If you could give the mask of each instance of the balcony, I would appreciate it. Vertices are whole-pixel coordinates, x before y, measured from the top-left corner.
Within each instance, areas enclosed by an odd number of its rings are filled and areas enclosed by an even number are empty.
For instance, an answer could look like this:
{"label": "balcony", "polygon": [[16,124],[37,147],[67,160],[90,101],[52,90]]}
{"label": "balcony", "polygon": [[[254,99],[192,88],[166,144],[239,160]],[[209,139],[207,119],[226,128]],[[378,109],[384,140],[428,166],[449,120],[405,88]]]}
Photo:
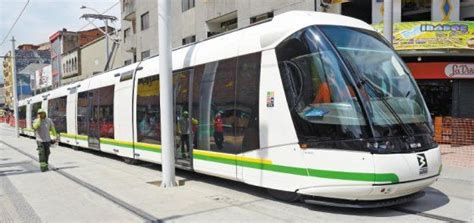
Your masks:
{"label": "balcony", "polygon": [[136,11],[135,4],[135,0],[123,0],[122,5],[122,16],[124,20],[133,21],[136,17],[135,9]]}

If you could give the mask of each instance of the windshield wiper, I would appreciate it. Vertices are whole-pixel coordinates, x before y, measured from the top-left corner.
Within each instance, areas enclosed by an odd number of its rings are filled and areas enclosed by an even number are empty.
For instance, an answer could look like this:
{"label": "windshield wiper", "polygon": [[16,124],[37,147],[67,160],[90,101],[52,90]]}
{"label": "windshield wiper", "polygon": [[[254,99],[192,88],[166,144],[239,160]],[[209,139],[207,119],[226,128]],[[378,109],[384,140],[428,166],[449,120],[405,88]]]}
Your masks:
{"label": "windshield wiper", "polygon": [[290,67],[290,64],[295,69],[297,74],[298,74],[299,84],[299,89],[296,93],[294,77],[292,76],[294,72],[291,71],[291,68],[287,68],[287,70],[289,71],[289,75],[287,71],[287,78],[293,83],[289,83],[293,86],[291,86],[293,92],[296,96],[296,99],[290,110],[291,111],[295,110],[301,100],[301,99],[303,95],[303,83],[304,85],[303,79],[300,68],[299,67],[295,62],[291,61],[284,61],[283,63],[289,67]]}
{"label": "windshield wiper", "polygon": [[382,101],[382,102],[387,108],[399,124],[405,133],[409,140],[410,148],[412,147],[411,144],[414,140],[414,132],[412,128],[401,119],[401,118],[386,99],[386,93],[384,92],[377,86],[371,81],[367,78],[365,76],[359,75],[359,77],[361,80],[359,85],[365,85],[369,86],[371,90],[375,93],[376,97]]}

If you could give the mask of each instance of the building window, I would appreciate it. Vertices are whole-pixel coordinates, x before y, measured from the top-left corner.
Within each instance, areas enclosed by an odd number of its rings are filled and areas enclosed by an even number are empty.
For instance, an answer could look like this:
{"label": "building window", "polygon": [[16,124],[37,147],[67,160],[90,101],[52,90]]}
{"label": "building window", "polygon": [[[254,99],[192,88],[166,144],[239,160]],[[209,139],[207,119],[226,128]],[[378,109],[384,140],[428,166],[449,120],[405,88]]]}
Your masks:
{"label": "building window", "polygon": [[182,0],[182,12],[183,12],[195,7],[195,0]]}
{"label": "building window", "polygon": [[252,17],[250,19],[250,24],[251,24],[265,20],[271,18],[273,18],[274,15],[273,12],[269,12],[267,13],[266,13]]}
{"label": "building window", "polygon": [[133,60],[129,59],[124,61],[124,65],[129,65],[133,62],[131,61]]}
{"label": "building window", "polygon": [[150,50],[146,50],[148,51],[143,51],[141,54],[141,59],[143,60],[149,57],[150,55]]}
{"label": "building window", "polygon": [[145,30],[149,28],[149,12],[147,12],[141,15],[141,30]]}
{"label": "building window", "polygon": [[130,36],[130,28],[128,28],[124,30],[124,42],[126,42],[128,36],[129,38]]}
{"label": "building window", "polygon": [[214,18],[210,20],[206,21],[207,29],[208,29],[207,36],[209,37],[228,31],[235,29],[238,27],[238,22],[237,11],[235,11],[230,13]]}
{"label": "building window", "polygon": [[231,19],[221,23],[221,27],[223,31],[227,31],[232,30],[237,28],[237,18],[233,18],[235,19]]}
{"label": "building window", "polygon": [[182,45],[186,45],[191,43],[196,42],[196,37],[194,34],[193,36],[189,36],[185,38],[182,39]]}

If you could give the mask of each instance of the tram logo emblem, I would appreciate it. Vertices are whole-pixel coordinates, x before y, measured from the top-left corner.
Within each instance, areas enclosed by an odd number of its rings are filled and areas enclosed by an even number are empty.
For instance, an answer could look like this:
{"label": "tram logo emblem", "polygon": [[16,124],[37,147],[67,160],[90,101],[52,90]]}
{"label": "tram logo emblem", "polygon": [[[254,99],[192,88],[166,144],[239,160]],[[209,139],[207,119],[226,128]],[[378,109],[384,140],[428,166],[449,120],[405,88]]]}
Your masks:
{"label": "tram logo emblem", "polygon": [[422,174],[426,174],[428,171],[428,166],[426,158],[424,154],[422,152],[421,154],[417,154],[417,158],[419,166],[420,170],[419,168],[419,172],[420,176]]}

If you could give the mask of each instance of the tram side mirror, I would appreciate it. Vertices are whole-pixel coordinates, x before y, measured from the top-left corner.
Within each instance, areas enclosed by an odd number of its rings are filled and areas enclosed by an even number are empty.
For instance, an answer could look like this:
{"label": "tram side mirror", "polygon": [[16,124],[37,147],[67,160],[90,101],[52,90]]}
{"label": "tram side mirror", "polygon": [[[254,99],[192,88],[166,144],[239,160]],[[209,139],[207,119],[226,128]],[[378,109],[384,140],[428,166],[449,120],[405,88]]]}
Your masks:
{"label": "tram side mirror", "polygon": [[304,112],[304,116],[307,118],[323,118],[327,113],[328,115],[329,111],[321,108],[315,108],[313,107]]}

